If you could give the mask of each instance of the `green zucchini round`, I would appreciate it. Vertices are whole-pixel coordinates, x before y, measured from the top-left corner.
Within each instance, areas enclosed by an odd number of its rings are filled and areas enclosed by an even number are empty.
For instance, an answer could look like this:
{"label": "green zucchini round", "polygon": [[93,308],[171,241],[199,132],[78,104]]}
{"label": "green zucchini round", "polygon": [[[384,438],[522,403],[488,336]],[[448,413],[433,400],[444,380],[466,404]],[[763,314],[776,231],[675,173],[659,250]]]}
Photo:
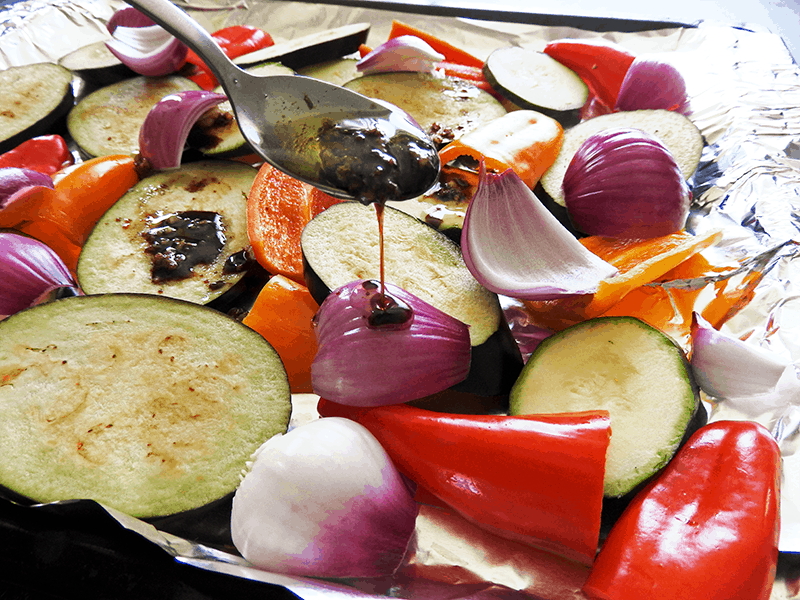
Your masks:
{"label": "green zucchini round", "polygon": [[661,470],[674,455],[694,417],[701,408],[699,391],[685,354],[679,345],[667,335],[638,319],[631,317],[600,317],[582,322],[546,338],[533,352],[511,392],[510,409],[512,414],[538,414],[606,409],[610,412],[612,435],[607,457],[604,491],[606,496],[617,497],[625,495]]}

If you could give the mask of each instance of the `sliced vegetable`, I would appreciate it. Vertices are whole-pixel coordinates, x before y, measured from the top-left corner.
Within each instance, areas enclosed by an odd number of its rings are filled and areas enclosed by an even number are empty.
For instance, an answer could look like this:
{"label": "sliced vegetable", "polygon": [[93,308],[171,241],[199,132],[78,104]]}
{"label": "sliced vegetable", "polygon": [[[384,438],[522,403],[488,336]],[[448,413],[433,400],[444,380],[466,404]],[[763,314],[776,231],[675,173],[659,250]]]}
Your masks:
{"label": "sliced vegetable", "polygon": [[395,404],[417,399],[445,390],[464,380],[469,373],[471,348],[468,326],[395,285],[370,280],[352,282],[333,291],[323,302],[315,318],[315,329],[319,348],[312,365],[312,380],[314,393],[343,404],[362,407]]}
{"label": "sliced vegetable", "polygon": [[110,52],[129,68],[140,75],[155,77],[169,75],[179,70],[186,61],[188,49],[186,45],[160,26],[155,24],[151,19],[133,7],[125,7],[115,12],[106,26],[112,38],[105,43]]}
{"label": "sliced vegetable", "polygon": [[242,321],[246,325],[259,333],[276,349],[287,371],[292,393],[312,393],[311,378],[311,367],[317,348],[316,338],[312,323],[319,306],[311,296],[306,287],[281,275],[274,275],[264,286],[259,293],[252,307]]}
{"label": "sliced vegetable", "polygon": [[134,72],[120,61],[107,47],[106,40],[102,39],[79,48],[59,58],[58,64],[70,70],[82,79],[95,85],[107,85],[134,76]]}
{"label": "sliced vegetable", "polygon": [[518,46],[510,46],[497,49],[490,54],[483,68],[484,76],[500,94],[519,107],[540,112],[553,118],[565,126],[572,126],[580,120],[580,112],[588,97],[588,88],[576,73],[546,54]]}
{"label": "sliced vegetable", "polygon": [[63,168],[74,164],[74,158],[70,152],[66,142],[63,137],[57,134],[52,134],[32,138],[23,142],[16,147],[0,155],[0,168],[14,167],[33,170],[48,175],[52,175]]}
{"label": "sliced vegetable", "polygon": [[698,431],[678,453],[663,473],[635,498],[605,541],[583,590],[593,600],[702,598],[712,600],[726,600],[732,597],[765,600],[770,597],[775,577],[778,554],[780,479],[780,451],[767,430],[755,422],[720,421],[710,424]]}
{"label": "sliced vegetable", "polygon": [[571,221],[577,229],[587,234],[612,237],[645,239],[664,236],[683,229],[689,213],[691,195],[685,179],[671,154],[659,140],[641,130],[624,128],[604,130],[587,138],[576,151],[564,175],[563,188],[565,204]]}
{"label": "sliced vegetable", "polygon": [[[225,55],[232,59],[272,46],[274,42],[269,33],[257,27],[246,25],[232,25],[213,32],[211,35]],[[186,62],[193,66],[190,73],[185,73],[188,79],[192,80],[204,90],[211,91],[219,84],[216,78],[205,63],[191,48],[186,56]]]}
{"label": "sliced vegetable", "polygon": [[200,118],[211,108],[228,99],[225,95],[211,92],[192,90],[178,92],[165,96],[151,109],[144,121],[139,133],[139,154],[154,170],[162,170],[180,167],[182,154],[191,129]]}
{"label": "sliced vegetable", "polygon": [[361,75],[356,67],[358,59],[350,57],[344,57],[325,61],[313,64],[297,70],[298,74],[318,79],[338,85],[343,85],[347,82]]}
{"label": "sliced vegetable", "polygon": [[356,66],[358,71],[364,74],[401,71],[432,72],[436,64],[443,60],[444,56],[436,51],[428,44],[416,36],[406,35],[390,39],[377,47],[359,60]]}
{"label": "sliced vegetable", "polygon": [[563,137],[563,129],[557,121],[535,111],[517,110],[482,124],[465,135],[442,148],[439,154],[441,163],[446,164],[467,157],[469,165],[475,173],[475,165],[482,160],[488,173],[501,173],[510,167],[532,189],[541,176],[552,164],[559,152]]}
{"label": "sliced vegetable", "polygon": [[506,538],[549,550],[589,565],[595,556],[599,536],[603,473],[610,432],[607,412],[597,411],[575,414],[512,417],[502,415],[458,415],[439,413],[404,405],[364,408],[349,407],[323,399],[318,404],[318,412],[325,417],[345,417],[361,423],[377,438],[401,472],[425,490],[475,524]]}
{"label": "sliced vegetable", "polygon": [[474,277],[488,289],[497,293],[528,300],[546,300],[595,292],[603,279],[612,278],[618,270],[581,245],[547,210],[523,181],[510,169],[498,176],[483,172],[479,186],[467,210],[461,238],[461,247],[465,263]]}
{"label": "sliced vegetable", "polygon": [[266,62],[278,62],[292,69],[296,70],[320,62],[320,57],[343,57],[358,51],[359,45],[365,42],[370,29],[370,24],[362,22],[350,24],[321,31],[282,42],[237,57],[234,61],[238,66],[250,66]]}
{"label": "sliced vegetable", "polygon": [[346,87],[369,97],[386,101],[405,110],[417,121],[423,130],[430,133],[434,142],[440,145],[461,137],[481,124],[504,115],[507,111],[491,94],[460,78],[434,76],[429,73],[397,72],[361,76],[346,83]]}
{"label": "sliced vegetable", "polygon": [[510,412],[515,415],[604,410],[610,414],[612,434],[606,462],[604,492],[607,497],[622,497],[660,471],[675,454],[695,414],[702,409],[698,389],[685,354],[673,340],[641,321],[627,317],[601,317],[583,322],[544,339],[533,352],[511,392]]}
{"label": "sliced vegetable", "polygon": [[190,303],[140,294],[105,294],[66,298],[21,311],[0,322],[0,484],[18,494],[40,503],[89,497],[117,511],[142,518],[176,514],[219,500],[235,491],[243,464],[265,439],[286,430],[291,410],[289,387],[279,356],[260,335],[221,313]]}
{"label": "sliced vegetable", "polygon": [[307,223],[324,209],[340,201],[300,181],[265,163],[259,169],[248,195],[247,206],[248,237],[257,261],[270,273],[283,275],[299,283],[304,283],[303,261],[300,236]]}
{"label": "sliced vegetable", "polygon": [[85,292],[93,294],[119,292],[156,294],[205,304],[221,296],[243,278],[249,267],[245,198],[257,171],[248,165],[231,161],[200,161],[185,164],[180,168],[151,175],[129,189],[100,219],[83,247],[77,269],[78,279]]}
{"label": "sliced vegetable", "polygon": [[561,151],[552,166],[544,174],[541,179],[541,190],[557,204],[564,206],[564,197],[562,187],[564,175],[574,155],[587,138],[608,129],[625,128],[639,129],[656,137],[669,151],[687,180],[694,172],[699,163],[704,143],[703,137],[698,129],[688,118],[674,111],[662,110],[639,110],[618,112],[599,116],[585,121],[565,131]]}
{"label": "sliced vegetable", "polygon": [[575,72],[586,82],[593,95],[609,108],[615,107],[623,81],[629,68],[635,59],[634,55],[622,47],[608,40],[574,39],[566,38],[547,43],[544,52]]}
{"label": "sliced vegetable", "polygon": [[42,188],[33,188],[23,197],[19,197],[0,210],[0,227],[12,228],[37,238],[52,248],[74,274],[80,250],[99,219],[139,178],[134,159],[129,156],[110,155],[86,161],[62,171],[55,182],[54,189]]}
{"label": "sliced vegetable", "polygon": [[13,67],[0,71],[0,87],[3,91],[0,101],[0,152],[5,153],[33,137],[47,133],[55,123],[69,111],[73,104],[72,74],[68,69],[52,63],[38,63],[28,65]]}
{"label": "sliced vegetable", "polygon": [[691,256],[717,243],[723,235],[719,230],[695,236],[684,231],[648,240],[622,239],[592,236],[579,240],[583,246],[619,270],[616,276],[602,281],[597,291],[591,295],[542,302],[526,301],[526,306],[535,317],[538,324],[558,331],[586,319],[602,315],[633,290],[662,276]]}
{"label": "sliced vegetable", "polygon": [[654,57],[641,56],[636,58],[630,66],[623,81],[614,109],[625,111],[645,109],[662,109],[674,111],[687,115],[689,111],[689,103],[685,81],[679,71],[671,64]]}
{"label": "sliced vegetable", "polygon": [[392,24],[389,35],[389,39],[410,35],[423,40],[437,52],[443,55],[445,61],[461,65],[465,65],[479,68],[483,66],[484,61],[472,55],[468,52],[434,35],[395,19]]}
{"label": "sliced vegetable", "polygon": [[[497,296],[478,283],[464,263],[459,246],[444,235],[411,216],[386,206],[383,217],[383,230],[385,243],[384,264],[385,281],[392,283],[468,325],[472,347],[471,370],[467,380],[457,386],[460,390],[490,396],[507,394],[522,365],[521,356],[504,320]],[[331,291],[358,279],[380,279],[380,264],[378,222],[374,208],[354,201],[333,205],[310,221],[303,231],[301,241],[304,263],[304,273],[310,293],[321,303]]]}
{"label": "sliced vegetable", "polygon": [[151,109],[165,96],[187,90],[197,90],[198,86],[189,80],[179,76],[172,76],[155,78],[139,76],[100,88],[81,99],[70,112],[67,118],[68,132],[83,153],[94,157],[115,154],[124,154],[135,155],[139,150],[139,132]]}
{"label": "sliced vegetable", "polygon": [[0,231],[0,319],[34,305],[42,298],[54,290],[61,288],[73,288],[78,294],[77,285],[69,271],[55,252],[38,240],[9,231]]}
{"label": "sliced vegetable", "polygon": [[275,572],[301,576],[337,578],[372,577],[392,574],[402,562],[414,532],[418,507],[409,488],[375,437],[365,427],[341,417],[312,421],[265,442],[254,455],[251,466],[234,496],[231,518],[231,531],[234,544],[244,558],[257,567]]}

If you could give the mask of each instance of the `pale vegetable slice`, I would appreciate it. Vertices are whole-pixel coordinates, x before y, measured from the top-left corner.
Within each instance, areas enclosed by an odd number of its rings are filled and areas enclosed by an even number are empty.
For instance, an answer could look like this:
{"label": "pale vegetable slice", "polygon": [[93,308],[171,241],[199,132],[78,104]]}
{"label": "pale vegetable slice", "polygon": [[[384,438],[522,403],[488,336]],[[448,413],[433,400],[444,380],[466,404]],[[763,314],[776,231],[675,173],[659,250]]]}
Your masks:
{"label": "pale vegetable slice", "polygon": [[604,409],[610,412],[612,434],[606,464],[604,491],[606,496],[618,497],[630,492],[664,467],[674,454],[701,408],[698,390],[684,353],[676,343],[660,331],[633,317],[601,317],[580,323],[543,340],[534,351],[511,392],[510,409],[512,414],[540,414]]}
{"label": "pale vegetable slice", "polygon": [[[153,175],[139,182],[108,210],[95,227],[82,250],[77,267],[79,283],[87,294],[115,292],[150,293],[206,304],[221,296],[243,278],[245,270],[230,267],[239,257],[244,258],[249,244],[246,228],[246,196],[256,175],[256,169],[240,162],[211,160],[185,164],[180,168]],[[193,217],[214,215],[218,218],[221,247],[211,261],[194,265],[185,277],[154,278],[154,255],[145,235],[155,231],[173,215]],[[187,219],[186,234],[191,233],[190,227],[196,226],[197,219]],[[178,249],[179,236],[172,246]]]}
{"label": "pale vegetable slice", "polygon": [[408,72],[396,72],[360,76],[346,83],[345,87],[369,97],[385,101],[395,105],[409,113],[423,129],[431,134],[434,141],[444,143],[460,137],[483,123],[504,115],[508,111],[491,94],[466,81],[450,77],[440,77],[428,73]]}
{"label": "pale vegetable slice", "polygon": [[269,437],[286,431],[291,410],[288,378],[277,353],[259,334],[217,311],[186,302],[145,295],[112,294],[66,298],[23,311],[0,323],[0,484],[36,502],[89,498],[137,517],[165,516],[200,507],[234,492],[239,482],[239,475],[250,455]]}
{"label": "pale vegetable slice", "polygon": [[540,180],[542,189],[559,205],[565,205],[562,183],[567,169],[574,155],[583,143],[591,136],[602,131],[621,128],[642,130],[656,137],[670,152],[684,176],[687,180],[695,171],[700,161],[704,142],[701,132],[688,118],[677,112],[660,109],[624,111],[603,115],[584,121],[565,131],[561,149],[554,163],[544,174]]}

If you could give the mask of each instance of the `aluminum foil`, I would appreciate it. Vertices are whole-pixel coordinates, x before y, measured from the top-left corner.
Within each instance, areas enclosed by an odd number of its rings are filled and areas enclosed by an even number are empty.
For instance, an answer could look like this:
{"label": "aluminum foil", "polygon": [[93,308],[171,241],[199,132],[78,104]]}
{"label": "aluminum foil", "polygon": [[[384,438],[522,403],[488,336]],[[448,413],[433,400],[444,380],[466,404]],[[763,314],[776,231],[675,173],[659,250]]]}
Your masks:
{"label": "aluminum foil", "polygon": [[[579,29],[395,13],[365,8],[252,0],[176,0],[210,31],[229,25],[246,23],[259,26],[270,32],[277,42],[353,22],[371,22],[369,44],[385,41],[393,17],[441,35],[483,59],[495,48],[513,43],[538,49],[551,40],[563,37],[603,37],[620,43],[638,54],[657,54],[674,63],[685,77],[691,99],[692,117],[708,142],[693,182],[694,206],[688,227],[699,233],[712,228],[723,229],[723,241],[713,250],[738,261],[740,267],[719,277],[738,278],[757,268],[761,274],[751,302],[726,323],[722,329],[752,344],[765,347],[800,366],[800,261],[798,255],[800,216],[800,71],[780,37],[758,28],[706,22],[691,27],[628,33],[616,32],[596,33]],[[292,578],[255,569],[234,553],[172,535],[153,526],[110,509],[104,509],[114,520],[152,542],[180,562],[203,569],[284,586],[304,598],[412,597],[417,598],[494,598],[533,597],[556,600],[584,598],[579,590],[589,570],[551,555],[493,537],[446,510],[422,507],[413,548],[397,576],[385,580],[336,583]],[[109,0],[28,0],[7,6],[0,14],[0,68],[58,59],[83,45],[106,38],[105,22],[122,3]],[[755,419],[770,428],[782,447],[784,465],[781,549],[784,553],[800,553],[800,398],[778,405],[765,405],[752,398],[732,402],[706,397],[712,420],[727,418]],[[794,554],[783,554],[772,600],[800,599],[800,568]],[[316,396],[295,396],[292,427],[315,417]],[[74,504],[55,503],[49,510],[74,510]],[[669,285],[702,286],[710,281],[683,281]]]}

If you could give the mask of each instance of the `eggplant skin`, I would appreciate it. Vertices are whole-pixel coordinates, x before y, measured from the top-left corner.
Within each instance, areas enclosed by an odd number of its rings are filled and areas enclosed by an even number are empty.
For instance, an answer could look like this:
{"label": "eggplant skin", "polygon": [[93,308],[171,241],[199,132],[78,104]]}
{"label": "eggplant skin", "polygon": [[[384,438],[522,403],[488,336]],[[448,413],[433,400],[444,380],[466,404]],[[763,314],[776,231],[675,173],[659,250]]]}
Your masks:
{"label": "eggplant skin", "polygon": [[56,128],[57,123],[65,117],[73,106],[74,98],[72,83],[72,74],[69,70],[54,63],[37,63],[30,65],[10,68],[0,72],[0,152],[0,154],[12,149],[28,139],[47,133]]}

